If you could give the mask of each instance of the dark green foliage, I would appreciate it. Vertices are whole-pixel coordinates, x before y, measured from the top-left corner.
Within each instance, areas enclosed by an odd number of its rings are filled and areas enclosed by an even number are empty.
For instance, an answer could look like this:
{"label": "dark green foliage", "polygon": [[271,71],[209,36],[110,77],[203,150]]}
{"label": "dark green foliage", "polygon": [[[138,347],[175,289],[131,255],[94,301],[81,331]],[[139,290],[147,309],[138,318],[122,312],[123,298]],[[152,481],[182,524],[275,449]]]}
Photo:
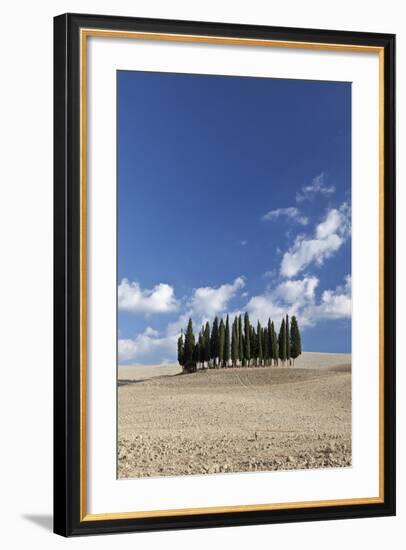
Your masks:
{"label": "dark green foliage", "polygon": [[192,320],[190,317],[189,320],[185,336],[184,351],[184,366],[185,370],[190,371],[194,370],[194,357],[195,341],[195,337],[193,331],[193,325]]}
{"label": "dark green foliage", "polygon": [[229,321],[229,317],[228,314],[226,318],[225,331],[224,352],[224,356],[223,358],[225,367],[229,365],[230,353],[230,330]]}
{"label": "dark green foliage", "polygon": [[200,332],[199,333],[198,341],[199,349],[198,363],[202,365],[203,365],[205,356],[204,340],[203,335],[203,328],[202,326],[202,331]]}
{"label": "dark green foliage", "polygon": [[243,321],[241,315],[235,317],[231,327],[228,314],[225,320],[215,317],[211,331],[209,322],[203,325],[196,341],[193,329],[192,319],[189,319],[186,331],[180,335],[177,342],[178,362],[183,368],[184,372],[193,372],[200,368],[215,368],[243,366],[260,366],[277,365],[280,359],[284,365],[287,361],[295,360],[301,353],[301,338],[297,318],[293,315],[290,321],[287,315],[282,320],[278,336],[273,323],[270,318],[264,328],[258,320],[256,328],[250,324],[249,314],[245,312]]}
{"label": "dark green foliage", "polygon": [[285,319],[282,319],[281,325],[279,333],[279,357],[283,364],[286,360],[286,349],[287,345],[286,330],[286,326]]}
{"label": "dark green foliage", "polygon": [[243,336],[242,323],[242,319],[241,315],[239,315],[238,320],[238,358],[240,362],[240,365],[243,361],[244,357],[244,347]]}
{"label": "dark green foliage", "polygon": [[272,357],[274,361],[274,364],[278,365],[279,353],[279,348],[277,335],[274,327],[274,323],[272,321],[271,325],[272,341]]}
{"label": "dark green foliage", "polygon": [[184,366],[184,349],[183,332],[179,338],[178,337],[177,348],[178,351],[177,356],[179,365]]}
{"label": "dark green foliage", "polygon": [[291,357],[290,350],[290,334],[289,317],[290,316],[286,315],[285,327],[286,333],[286,358],[290,365],[290,355]]}
{"label": "dark green foliage", "polygon": [[216,316],[213,323],[211,336],[210,343],[210,358],[212,362],[212,366],[215,367],[217,362],[217,359],[219,355],[219,330],[218,317]]}
{"label": "dark green foliage", "polygon": [[237,364],[239,360],[239,347],[238,326],[238,321],[235,317],[232,327],[231,353],[231,361],[233,366],[237,365]]}
{"label": "dark green foliage", "polygon": [[249,365],[250,365],[251,355],[251,348],[250,343],[251,329],[248,312],[247,314],[247,311],[244,316],[244,362]]}
{"label": "dark green foliage", "polygon": [[257,325],[256,342],[256,357],[258,358],[259,366],[262,366],[263,356],[263,348],[262,343],[263,345],[262,339],[263,335],[262,332],[262,328],[260,323],[259,320]]}
{"label": "dark green foliage", "polygon": [[262,342],[262,347],[263,351],[264,363],[265,366],[269,365],[269,346],[268,329],[263,327],[261,336]]}
{"label": "dark green foliage", "polygon": [[219,365],[222,366],[224,361],[225,338],[225,326],[223,320],[224,319],[221,319],[219,329],[219,350],[218,354],[219,360]]}
{"label": "dark green foliage", "polygon": [[204,344],[204,362],[208,363],[207,364],[206,367],[207,367],[210,360],[210,326],[209,322],[206,322],[206,323],[203,336]]}
{"label": "dark green foliage", "polygon": [[293,361],[302,353],[301,344],[301,337],[299,328],[297,320],[295,316],[292,316],[291,322],[290,339],[290,353]]}

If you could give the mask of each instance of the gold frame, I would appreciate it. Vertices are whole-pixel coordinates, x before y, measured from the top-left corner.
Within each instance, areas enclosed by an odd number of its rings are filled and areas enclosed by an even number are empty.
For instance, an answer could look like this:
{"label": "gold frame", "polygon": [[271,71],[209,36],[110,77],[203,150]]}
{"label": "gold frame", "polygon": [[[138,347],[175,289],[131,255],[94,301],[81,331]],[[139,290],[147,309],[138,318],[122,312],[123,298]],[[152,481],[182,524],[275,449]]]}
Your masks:
{"label": "gold frame", "polygon": [[[384,251],[383,247],[384,243],[384,47],[344,44],[322,43],[224,37],[220,36],[188,35],[178,34],[80,28],[80,35],[80,386],[80,521],[92,521],[184,516],[203,514],[216,514],[230,512],[300,509],[320,507],[369,504],[384,503]],[[101,37],[184,42],[212,43],[234,45],[310,49],[364,53],[377,53],[379,57],[379,497],[374,497],[249,505],[243,505],[128,512],[119,512],[92,514],[87,513],[87,411],[86,406],[87,384],[87,204],[87,37]]]}

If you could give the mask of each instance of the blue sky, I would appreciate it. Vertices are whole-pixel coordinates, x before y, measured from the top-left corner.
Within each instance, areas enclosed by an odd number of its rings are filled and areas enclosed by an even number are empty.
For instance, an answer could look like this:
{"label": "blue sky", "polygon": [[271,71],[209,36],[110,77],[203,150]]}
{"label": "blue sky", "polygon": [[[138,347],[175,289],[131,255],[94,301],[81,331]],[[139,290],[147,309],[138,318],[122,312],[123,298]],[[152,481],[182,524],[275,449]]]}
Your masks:
{"label": "blue sky", "polygon": [[159,363],[175,360],[177,336],[190,314],[198,328],[206,319],[247,310],[253,321],[273,318],[277,325],[285,313],[296,314],[302,331],[303,349],[309,351],[350,352],[351,346],[351,83],[118,71],[118,334],[119,363]]}

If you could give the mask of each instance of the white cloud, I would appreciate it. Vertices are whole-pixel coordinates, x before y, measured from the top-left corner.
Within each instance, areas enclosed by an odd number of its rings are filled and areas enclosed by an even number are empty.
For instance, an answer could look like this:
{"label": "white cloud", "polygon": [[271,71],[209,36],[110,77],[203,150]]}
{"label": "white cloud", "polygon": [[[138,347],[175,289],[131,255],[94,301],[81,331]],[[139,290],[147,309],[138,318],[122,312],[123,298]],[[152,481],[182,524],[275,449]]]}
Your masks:
{"label": "white cloud", "polygon": [[316,194],[320,194],[324,196],[327,196],[335,192],[335,186],[328,186],[324,184],[324,173],[321,173],[312,180],[311,184],[303,186],[300,192],[296,193],[296,202],[302,202],[306,200],[312,200]]}
{"label": "white cloud", "polygon": [[160,337],[158,332],[148,327],[143,333],[138,335],[133,339],[118,339],[118,358],[119,362],[132,361],[139,363],[151,363],[152,359],[159,363],[162,362],[161,356],[165,356],[169,361],[176,361],[177,346],[176,348],[177,335],[167,336]]}
{"label": "white cloud", "polygon": [[118,306],[119,310],[124,310],[136,313],[143,313],[147,314],[160,313],[167,313],[177,311],[179,307],[179,303],[176,298],[173,287],[164,283],[160,283],[150,290],[141,288],[138,282],[130,282],[124,277],[118,287]]}
{"label": "white cloud", "polygon": [[258,319],[261,323],[265,324],[270,317],[278,327],[282,319],[287,313],[289,316],[296,315],[301,327],[312,326],[322,319],[351,318],[351,278],[348,274],[345,280],[345,284],[333,290],[325,290],[317,300],[316,291],[320,280],[316,277],[305,277],[301,279],[284,281],[272,290],[269,290],[265,293],[251,298],[244,309],[248,311],[252,322],[256,323]]}
{"label": "white cloud", "polygon": [[240,245],[244,247],[248,244],[248,240],[241,240],[240,243]]}
{"label": "white cloud", "polygon": [[303,303],[304,301],[313,300],[315,296],[315,291],[319,283],[319,278],[312,276],[297,280],[288,280],[281,283],[277,286],[273,292],[273,297],[278,299],[286,303],[292,304]]}
{"label": "white cloud", "polygon": [[322,319],[329,319],[350,318],[351,316],[352,303],[351,296],[351,276],[347,275],[344,286],[339,286],[334,290],[325,290],[322,294],[320,303],[316,304],[306,312],[308,316],[311,320]]}
{"label": "white cloud", "polygon": [[307,217],[300,215],[299,209],[295,207],[289,207],[285,208],[281,208],[269,211],[262,217],[262,221],[274,221],[282,217],[289,219],[298,223],[302,225],[307,225],[308,221]]}
{"label": "white cloud", "polygon": [[310,238],[302,235],[298,236],[293,245],[283,256],[280,271],[281,275],[288,278],[294,277],[311,263],[322,265],[325,259],[330,257],[339,250],[348,237],[350,232],[350,209],[346,202],[338,209],[333,209],[329,210],[324,220],[316,227],[314,236]]}
{"label": "white cloud", "polygon": [[232,284],[224,284],[217,288],[211,287],[200,287],[195,290],[190,303],[190,307],[193,314],[204,317],[206,316],[210,318],[226,309],[229,301],[236,295],[238,291],[246,285],[243,277],[237,277]]}

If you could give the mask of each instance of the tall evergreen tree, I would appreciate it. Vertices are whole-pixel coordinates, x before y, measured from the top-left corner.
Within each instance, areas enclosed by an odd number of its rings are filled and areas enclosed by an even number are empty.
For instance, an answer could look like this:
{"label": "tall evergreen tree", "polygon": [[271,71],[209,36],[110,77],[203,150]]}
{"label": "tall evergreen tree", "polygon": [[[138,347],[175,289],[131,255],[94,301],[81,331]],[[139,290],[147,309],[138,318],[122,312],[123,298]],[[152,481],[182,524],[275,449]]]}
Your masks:
{"label": "tall evergreen tree", "polygon": [[262,332],[262,328],[260,323],[258,320],[257,327],[257,332],[256,351],[256,355],[258,359],[258,362],[259,366],[262,366],[263,358],[263,349],[262,345],[263,345],[262,339],[263,335]]}
{"label": "tall evergreen tree", "polygon": [[240,365],[243,364],[244,358],[244,347],[243,336],[242,323],[242,319],[241,315],[239,315],[238,320],[238,342],[239,340],[238,348],[238,352],[239,356],[238,357],[240,364]]}
{"label": "tall evergreen tree", "polygon": [[229,366],[230,354],[230,331],[229,320],[229,316],[228,314],[226,318],[225,331],[224,354],[224,363],[226,367]]}
{"label": "tall evergreen tree", "polygon": [[238,321],[236,316],[235,318],[232,327],[231,353],[231,357],[232,367],[236,367],[239,360],[239,348],[238,327]]}
{"label": "tall evergreen tree", "polygon": [[193,371],[195,371],[197,369],[197,365],[199,361],[200,350],[199,349],[199,345],[197,342],[194,347],[193,353],[192,370]]}
{"label": "tall evergreen tree", "polygon": [[285,364],[286,360],[286,349],[287,345],[286,336],[286,325],[284,317],[282,320],[280,329],[279,334],[279,357],[283,364]]}
{"label": "tall evergreen tree", "polygon": [[266,327],[262,329],[262,342],[264,361],[264,366],[268,366],[269,364],[269,345],[268,330]]}
{"label": "tall evergreen tree", "polygon": [[219,366],[222,367],[224,363],[225,338],[225,327],[223,319],[221,319],[219,327],[219,350],[218,354],[219,360]]}
{"label": "tall evergreen tree", "polygon": [[268,320],[268,341],[269,357],[270,363],[272,366],[272,361],[274,357],[273,350],[273,336],[272,323],[270,317]]}
{"label": "tall evergreen tree", "polygon": [[189,371],[193,370],[194,350],[195,346],[195,337],[193,331],[193,325],[192,320],[193,319],[189,318],[188,324],[185,336],[184,351],[184,362],[185,370]]}
{"label": "tall evergreen tree", "polygon": [[255,331],[255,328],[250,324],[250,359],[249,366],[251,363],[256,366],[258,361],[257,344],[257,335]]}
{"label": "tall evergreen tree", "polygon": [[206,323],[203,336],[204,344],[204,361],[206,364],[206,369],[209,365],[210,359],[210,326],[209,322],[206,322]]}
{"label": "tall evergreen tree", "polygon": [[217,366],[217,361],[219,354],[219,330],[218,317],[216,316],[213,323],[210,344],[210,357],[212,362],[212,366],[215,367]]}
{"label": "tall evergreen tree", "polygon": [[244,316],[244,358],[245,364],[250,365],[251,355],[250,337],[251,329],[249,317],[248,313],[246,312]]}
{"label": "tall evergreen tree", "polygon": [[279,348],[277,335],[275,329],[273,321],[271,324],[272,340],[272,357],[274,361],[274,365],[278,366],[279,354]]}
{"label": "tall evergreen tree", "polygon": [[285,328],[286,332],[286,358],[289,365],[291,364],[290,357],[290,332],[289,317],[287,314],[286,316]]}
{"label": "tall evergreen tree", "polygon": [[184,348],[183,331],[182,333],[178,339],[177,344],[177,356],[179,365],[183,367],[184,365]]}
{"label": "tall evergreen tree", "polygon": [[296,358],[302,353],[301,344],[301,337],[299,328],[297,320],[295,316],[292,316],[291,322],[290,341],[290,353],[293,360],[293,365]]}
{"label": "tall evergreen tree", "polygon": [[202,331],[199,332],[198,342],[199,348],[199,352],[198,363],[200,364],[200,368],[202,368],[205,360],[205,352],[204,343],[203,332],[203,328],[202,326]]}

